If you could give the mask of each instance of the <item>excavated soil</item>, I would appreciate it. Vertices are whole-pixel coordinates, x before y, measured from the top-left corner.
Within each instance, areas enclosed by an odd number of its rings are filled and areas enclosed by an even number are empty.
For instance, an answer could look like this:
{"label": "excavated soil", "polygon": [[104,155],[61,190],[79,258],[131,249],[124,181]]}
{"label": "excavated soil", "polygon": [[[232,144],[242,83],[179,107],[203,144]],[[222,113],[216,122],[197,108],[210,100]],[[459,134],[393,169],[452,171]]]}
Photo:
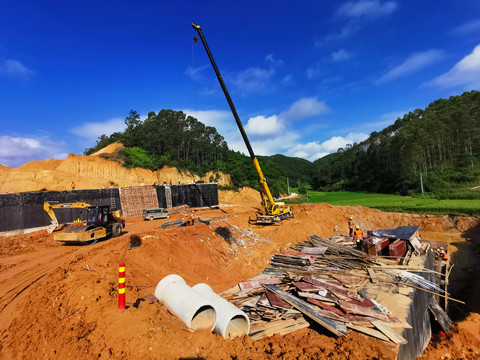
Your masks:
{"label": "excavated soil", "polygon": [[201,177],[185,172],[180,172],[175,168],[165,166],[160,170],[152,171],[141,168],[128,169],[122,166],[118,158],[118,153],[124,146],[119,143],[114,143],[89,156],[71,154],[64,160],[49,159],[41,161],[32,161],[22,165],[18,168],[11,168],[0,165],[0,193],[11,193],[48,190],[48,191],[71,190],[71,182],[75,182],[76,190],[92,189],[125,186],[136,186],[167,183],[186,184],[196,181],[210,182],[214,181],[221,185],[231,185],[231,180],[228,174],[210,172]]}
{"label": "excavated soil", "polygon": [[[285,336],[274,336],[256,342],[245,336],[230,341],[208,332],[191,332],[161,305],[141,298],[153,294],[156,285],[164,276],[175,273],[183,277],[188,284],[206,283],[219,293],[262,271],[268,264],[268,259],[276,252],[285,250],[294,242],[304,241],[308,235],[332,236],[337,225],[339,233],[347,233],[347,216],[354,215],[370,229],[419,224],[424,231],[457,233],[478,226],[479,218],[452,219],[430,216],[387,213],[361,207],[336,207],[325,204],[294,205],[295,218],[271,227],[250,226],[247,221],[259,204],[258,192],[246,189],[239,192],[220,192],[221,209],[196,211],[198,216],[214,219],[222,226],[235,225],[243,229],[251,229],[261,236],[240,246],[230,245],[207,225],[197,222],[195,226],[161,229],[157,227],[167,220],[145,222],[138,218],[127,219],[125,232],[119,237],[86,246],[64,246],[54,242],[52,234],[41,231],[24,235],[1,238],[0,267],[0,359],[33,359],[121,358],[134,359],[312,359],[394,359],[397,348],[393,345],[355,332],[345,337],[335,338],[318,327],[300,330]],[[422,359],[478,359],[480,355],[480,314],[473,313],[455,326],[446,337],[437,338],[436,333]],[[118,266],[123,260],[126,264],[127,311],[118,313],[117,306]],[[126,250],[132,234],[142,237],[142,246],[133,250]],[[168,221],[181,219],[184,214],[174,214]]]}

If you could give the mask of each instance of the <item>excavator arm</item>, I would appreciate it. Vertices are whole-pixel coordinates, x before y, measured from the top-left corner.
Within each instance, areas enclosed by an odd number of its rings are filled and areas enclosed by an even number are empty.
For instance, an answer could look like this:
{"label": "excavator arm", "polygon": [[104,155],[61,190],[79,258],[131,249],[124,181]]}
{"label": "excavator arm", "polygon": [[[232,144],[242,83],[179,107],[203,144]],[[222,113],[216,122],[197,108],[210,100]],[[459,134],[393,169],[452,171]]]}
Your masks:
{"label": "excavator arm", "polygon": [[[236,122],[258,175],[261,187],[260,194],[261,192],[262,203],[265,208],[264,220],[254,222],[258,223],[272,223],[277,222],[284,218],[293,217],[293,213],[290,207],[276,204],[271,193],[257,158],[255,155],[241,121],[228,91],[204,36],[200,25],[196,25],[192,22],[191,24],[200,37],[216,75]],[[197,40],[195,36],[194,40],[196,45]],[[272,217],[271,219],[267,219],[267,217]],[[278,217],[281,219],[277,221]]]}
{"label": "excavator arm", "polygon": [[62,225],[59,224],[53,209],[62,208],[86,208],[92,205],[82,202],[67,203],[55,204],[51,204],[48,202],[44,202],[44,210],[50,218],[51,225],[47,227],[47,232],[50,233],[62,229]]}

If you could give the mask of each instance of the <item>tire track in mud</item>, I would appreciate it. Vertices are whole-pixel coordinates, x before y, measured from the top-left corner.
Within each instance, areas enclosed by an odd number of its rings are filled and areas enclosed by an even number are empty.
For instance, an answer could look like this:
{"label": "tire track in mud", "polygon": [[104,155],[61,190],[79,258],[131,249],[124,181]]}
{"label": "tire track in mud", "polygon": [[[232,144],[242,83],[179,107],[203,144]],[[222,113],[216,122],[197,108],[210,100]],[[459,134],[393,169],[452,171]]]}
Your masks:
{"label": "tire track in mud", "polygon": [[19,272],[18,273],[16,267],[5,270],[14,274],[6,280],[0,283],[0,314],[4,313],[7,307],[10,305],[26,290],[49,273],[63,264],[69,261],[71,255],[82,250],[78,248],[77,248],[51,256],[43,256],[40,254],[35,260],[40,258],[41,262],[34,261],[30,264],[28,264],[27,268]]}

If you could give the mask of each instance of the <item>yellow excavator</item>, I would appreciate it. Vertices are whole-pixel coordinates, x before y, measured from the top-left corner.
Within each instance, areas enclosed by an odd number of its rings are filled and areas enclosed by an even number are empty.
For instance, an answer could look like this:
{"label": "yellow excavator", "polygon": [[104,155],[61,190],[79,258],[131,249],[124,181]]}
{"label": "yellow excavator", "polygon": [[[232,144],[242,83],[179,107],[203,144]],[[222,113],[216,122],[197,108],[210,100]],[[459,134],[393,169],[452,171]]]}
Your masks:
{"label": "yellow excavator", "polygon": [[62,228],[59,224],[53,209],[64,208],[75,208],[86,209],[87,212],[86,221],[75,223],[69,226],[62,232],[54,235],[54,241],[77,243],[82,242],[88,242],[108,237],[115,237],[120,236],[123,228],[125,228],[125,221],[120,216],[120,211],[111,211],[109,205],[95,206],[82,202],[52,204],[48,202],[44,202],[44,208],[51,220],[51,225],[47,228],[47,232],[51,233]]}
{"label": "yellow excavator", "polygon": [[[276,203],[270,191],[266,180],[261,169],[257,158],[254,153],[243,126],[221,75],[208,46],[200,25],[196,25],[192,22],[191,24],[200,37],[224,94],[232,112],[255,168],[259,177],[259,181],[261,186],[260,192],[264,209],[265,209],[263,213],[257,212],[257,219],[249,219],[250,224],[272,224],[277,223],[287,218],[292,218],[294,217],[292,208],[281,203]],[[196,35],[194,39],[196,46],[198,39]]]}

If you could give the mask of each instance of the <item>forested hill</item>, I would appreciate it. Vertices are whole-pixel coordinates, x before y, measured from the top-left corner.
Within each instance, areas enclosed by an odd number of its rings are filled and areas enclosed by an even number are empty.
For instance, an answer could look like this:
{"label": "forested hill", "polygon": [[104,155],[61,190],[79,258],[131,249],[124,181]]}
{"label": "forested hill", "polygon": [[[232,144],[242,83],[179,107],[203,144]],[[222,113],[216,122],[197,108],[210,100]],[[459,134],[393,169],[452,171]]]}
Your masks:
{"label": "forested hill", "polygon": [[276,164],[282,172],[283,177],[288,177],[290,186],[294,187],[301,186],[305,186],[311,183],[312,179],[313,163],[305,159],[296,157],[290,157],[279,154],[269,156],[258,156],[259,161],[263,162],[270,161]]}
{"label": "forested hill", "polygon": [[[258,189],[258,176],[249,157],[229,149],[227,143],[214,127],[207,126],[196,119],[182,112],[164,109],[157,113],[151,111],[145,120],[141,121],[139,116],[133,109],[125,119],[126,131],[100,136],[96,146],[85,150],[85,154],[89,155],[114,142],[122,142],[126,148],[120,154],[126,167],[140,167],[155,170],[167,165],[202,175],[209,171],[220,172],[230,174],[235,186],[250,186]],[[287,176],[291,185],[310,183],[312,163],[304,159],[292,158],[281,155],[259,158],[263,173],[268,181],[272,194],[276,196],[287,191]]]}
{"label": "forested hill", "polygon": [[373,132],[367,140],[339,150],[314,162],[313,187],[317,189],[329,190],[333,189],[356,190],[387,193],[396,192],[404,194],[416,192],[420,192],[420,174],[422,174],[425,191],[437,191],[461,184],[478,184],[480,157],[480,91],[472,91],[446,99],[440,99],[432,103],[425,109],[417,109],[400,118],[393,124],[379,132]]}

